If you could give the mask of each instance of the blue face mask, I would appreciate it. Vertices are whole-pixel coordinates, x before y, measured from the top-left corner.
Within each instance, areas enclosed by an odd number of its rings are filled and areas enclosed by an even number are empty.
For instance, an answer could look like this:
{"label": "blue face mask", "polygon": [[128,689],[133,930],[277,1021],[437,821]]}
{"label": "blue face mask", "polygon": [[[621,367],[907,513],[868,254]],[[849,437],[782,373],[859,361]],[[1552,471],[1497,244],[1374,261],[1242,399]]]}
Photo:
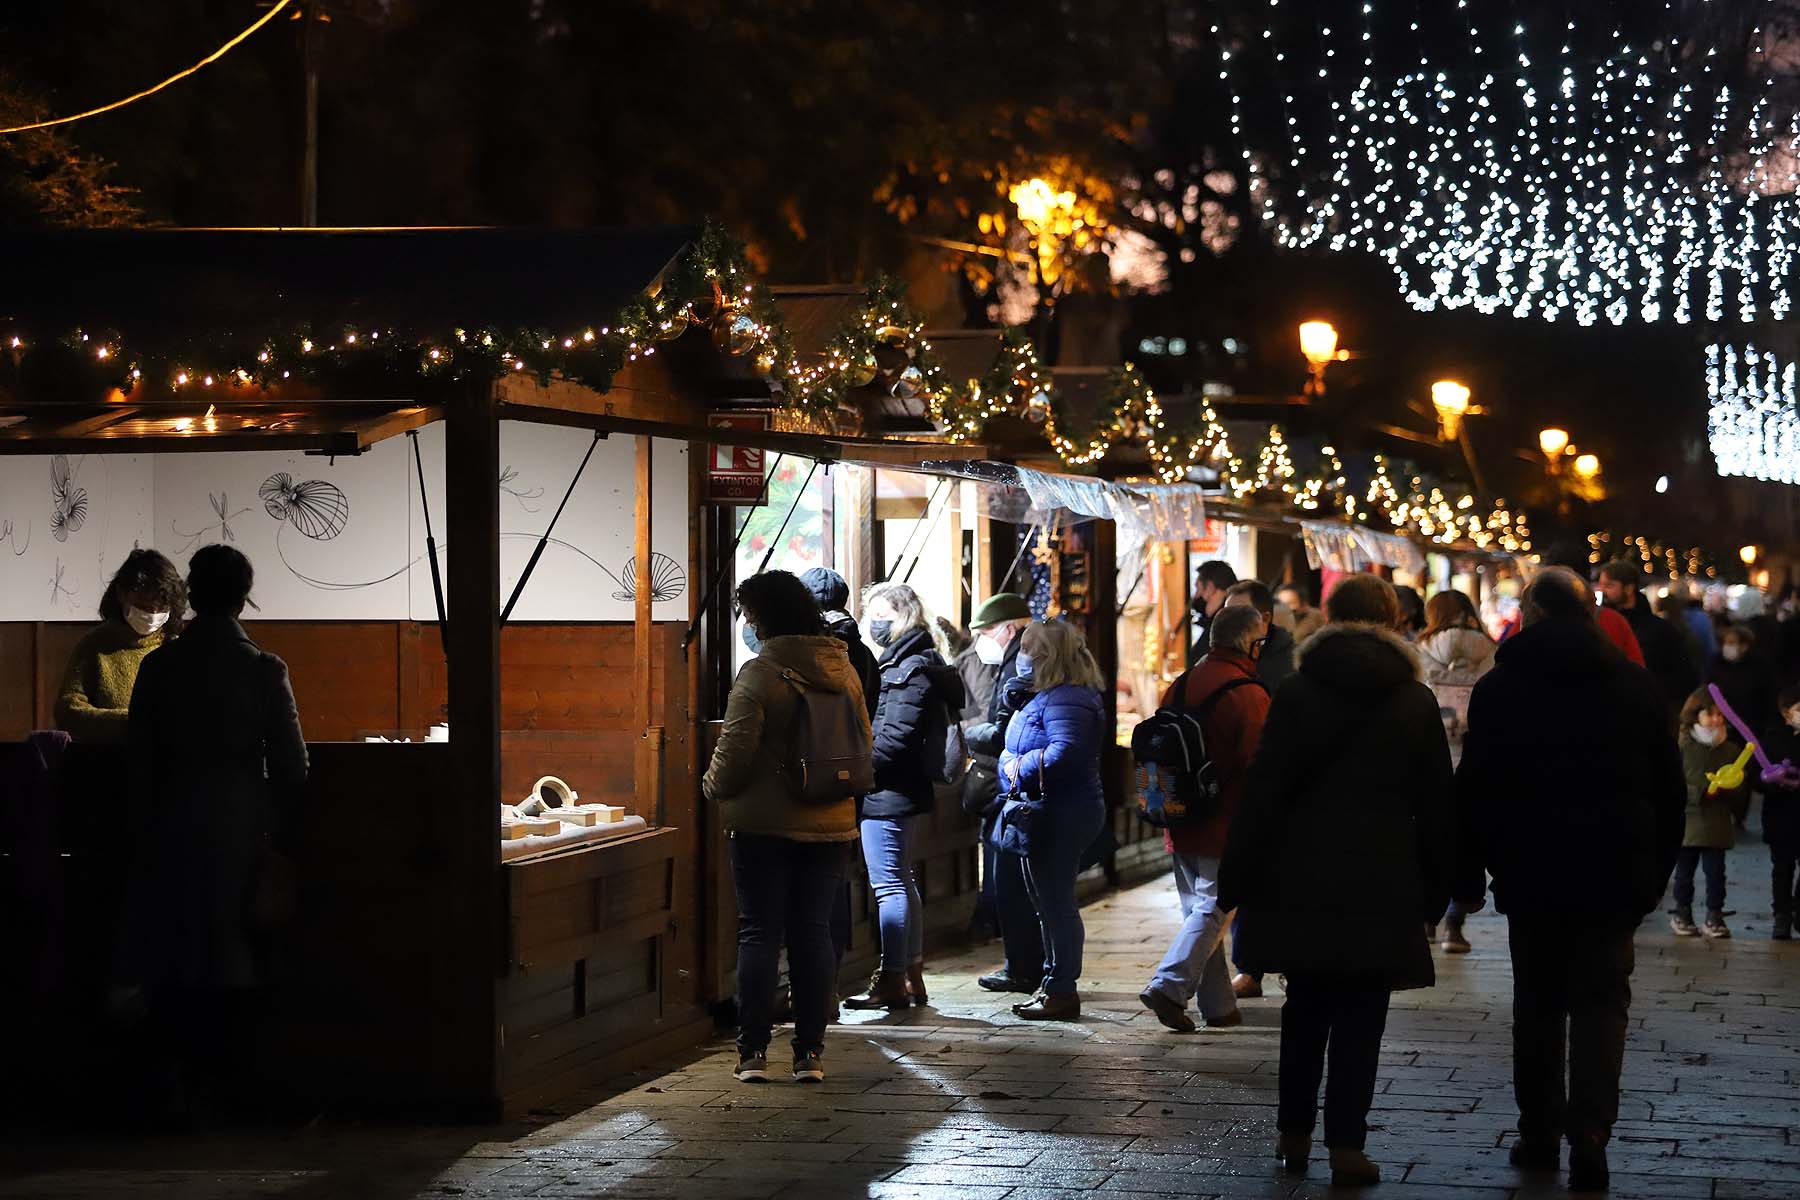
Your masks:
{"label": "blue face mask", "polygon": [[893,621],[886,619],[878,619],[868,622],[868,629],[871,640],[878,646],[885,648],[891,644],[893,639]]}
{"label": "blue face mask", "polygon": [[1016,673],[1018,678],[1028,681],[1032,678],[1033,668],[1033,658],[1026,652],[1022,650],[1015,657]]}
{"label": "blue face mask", "polygon": [[760,655],[763,643],[752,625],[745,623],[742,629],[742,640],[747,649],[753,654]]}

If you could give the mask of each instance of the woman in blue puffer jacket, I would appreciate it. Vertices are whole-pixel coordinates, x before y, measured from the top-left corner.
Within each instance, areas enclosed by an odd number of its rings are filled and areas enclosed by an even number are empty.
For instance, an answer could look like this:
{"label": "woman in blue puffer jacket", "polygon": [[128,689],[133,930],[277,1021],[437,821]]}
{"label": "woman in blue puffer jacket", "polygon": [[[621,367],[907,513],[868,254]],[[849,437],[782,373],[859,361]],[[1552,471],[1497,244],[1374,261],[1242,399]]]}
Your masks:
{"label": "woman in blue puffer jacket", "polygon": [[1042,983],[1032,1000],[1013,1007],[1018,1016],[1030,1020],[1071,1020],[1079,1017],[1080,1003],[1075,986],[1081,971],[1085,932],[1074,890],[1080,857],[1099,832],[1105,817],[1099,761],[1106,730],[1106,716],[1100,690],[1104,681],[1079,629],[1065,622],[1033,623],[1024,633],[1018,660],[1019,675],[1038,693],[1009,720],[999,765],[1004,805],[995,833],[999,850],[1024,857],[1024,877],[1041,926],[1046,959]]}

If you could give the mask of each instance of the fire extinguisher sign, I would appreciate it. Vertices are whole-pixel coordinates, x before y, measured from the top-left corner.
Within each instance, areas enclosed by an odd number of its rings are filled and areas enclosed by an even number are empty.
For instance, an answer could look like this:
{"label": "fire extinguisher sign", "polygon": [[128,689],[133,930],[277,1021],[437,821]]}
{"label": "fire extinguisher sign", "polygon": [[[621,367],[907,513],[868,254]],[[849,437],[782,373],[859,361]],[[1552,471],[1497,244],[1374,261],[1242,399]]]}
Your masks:
{"label": "fire extinguisher sign", "polygon": [[[759,448],[720,442],[710,445],[705,502],[715,504],[758,505],[763,503],[766,467],[765,452]],[[766,431],[770,422],[765,414],[714,414],[707,416],[708,426],[716,429]]]}

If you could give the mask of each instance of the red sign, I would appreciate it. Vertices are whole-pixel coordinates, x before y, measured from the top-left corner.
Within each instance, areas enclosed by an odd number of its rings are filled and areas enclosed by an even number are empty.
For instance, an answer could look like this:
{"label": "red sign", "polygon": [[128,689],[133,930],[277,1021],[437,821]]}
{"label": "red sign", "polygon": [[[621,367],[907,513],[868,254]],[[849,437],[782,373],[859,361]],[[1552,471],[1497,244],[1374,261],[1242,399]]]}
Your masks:
{"label": "red sign", "polygon": [[[708,449],[706,502],[719,504],[758,505],[764,503],[765,475],[765,452],[759,448],[726,444],[711,444]],[[707,416],[708,427],[763,431],[769,426],[768,416],[761,414],[714,414]]]}

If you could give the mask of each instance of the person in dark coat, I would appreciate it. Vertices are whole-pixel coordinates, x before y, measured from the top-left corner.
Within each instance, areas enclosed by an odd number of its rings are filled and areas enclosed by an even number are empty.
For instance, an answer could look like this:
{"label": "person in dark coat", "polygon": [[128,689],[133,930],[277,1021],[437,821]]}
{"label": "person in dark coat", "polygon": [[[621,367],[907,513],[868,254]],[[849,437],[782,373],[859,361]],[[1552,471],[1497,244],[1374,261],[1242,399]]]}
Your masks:
{"label": "person in dark coat", "polygon": [[998,850],[1023,858],[1024,878],[1039,921],[1045,950],[1040,983],[1031,1000],[1012,1006],[1015,1013],[1026,1020],[1075,1020],[1081,1007],[1075,986],[1082,971],[1085,935],[1075,888],[1083,857],[1105,822],[1105,807],[1100,776],[1100,751],[1110,733],[1100,692],[1105,682],[1078,628],[1064,621],[1034,622],[1021,637],[1019,671],[1038,690],[1008,723],[1000,766],[1003,807],[997,823]]}
{"label": "person in dark coat", "polygon": [[139,669],[129,708],[127,743],[133,764],[132,814],[141,824],[116,963],[120,988],[145,996],[173,1038],[175,1054],[192,1060],[207,1047],[234,1051],[262,976],[252,899],[275,882],[266,878],[291,840],[309,762],[285,663],[255,646],[238,621],[254,583],[251,563],[233,547],[209,544],[191,558],[186,591],[196,616],[181,637],[148,654]]}
{"label": "person in dark coat", "polygon": [[818,604],[827,632],[844,643],[852,666],[862,684],[865,701],[872,721],[874,716],[879,692],[879,672],[875,655],[863,641],[862,632],[848,610],[850,591],[847,583],[839,573],[828,567],[814,567],[801,574],[800,579]]}
{"label": "person in dark coat", "polygon": [[1266,626],[1263,616],[1251,606],[1229,603],[1212,624],[1209,655],[1167,690],[1160,703],[1164,707],[1178,706],[1198,719],[1220,794],[1217,810],[1204,822],[1164,829],[1164,842],[1171,855],[1184,923],[1139,999],[1164,1026],[1178,1032],[1192,1032],[1196,1026],[1185,1010],[1192,998],[1209,1028],[1243,1023],[1222,947],[1229,912],[1219,904],[1217,874],[1231,824],[1241,803],[1248,768],[1260,738],[1269,703],[1268,689],[1257,679],[1258,662],[1250,651]]}
{"label": "person in dark coat", "polygon": [[1236,573],[1229,563],[1219,560],[1207,560],[1196,569],[1195,588],[1190,604],[1194,637],[1189,656],[1190,665],[1206,655],[1208,644],[1207,634],[1212,620],[1224,606],[1228,590],[1239,581]]}
{"label": "person in dark coat", "polygon": [[[1757,781],[1763,799],[1761,811],[1762,835],[1771,855],[1771,906],[1773,918],[1771,937],[1776,940],[1791,940],[1800,894],[1796,873],[1800,873],[1800,778],[1785,777],[1770,782]],[[1786,689],[1777,700],[1781,718],[1764,735],[1763,747],[1771,762],[1800,768],[1800,685]]]}
{"label": "person in dark coat", "polygon": [[[1777,699],[1780,688],[1773,664],[1763,650],[1753,630],[1746,625],[1734,624],[1727,627],[1720,636],[1718,653],[1703,675],[1703,684],[1718,686],[1728,704],[1751,730],[1765,730],[1778,726]],[[1740,829],[1745,828],[1751,799],[1751,789],[1742,789],[1734,798],[1732,809],[1734,823]]]}
{"label": "person in dark coat", "polygon": [[1296,670],[1296,644],[1292,633],[1275,623],[1275,604],[1273,592],[1259,580],[1245,580],[1228,589],[1226,605],[1249,605],[1261,616],[1262,626],[1254,652],[1258,677],[1271,692]]}
{"label": "person in dark coat", "polygon": [[1672,729],[1676,714],[1699,682],[1698,672],[1689,656],[1683,633],[1653,613],[1649,600],[1641,592],[1643,574],[1636,564],[1628,560],[1615,560],[1601,568],[1601,591],[1607,605],[1625,616],[1642,651],[1645,665],[1650,672],[1667,709]]}
{"label": "person in dark coat", "polygon": [[1332,1065],[1325,1100],[1325,1134],[1335,1184],[1377,1183],[1380,1172],[1363,1152],[1390,992],[1435,983],[1425,926],[1443,913],[1449,898],[1453,848],[1450,755],[1435,697],[1420,679],[1419,659],[1396,632],[1400,609],[1391,585],[1371,574],[1341,579],[1327,601],[1328,624],[1302,648],[1298,672],[1275,693],[1221,867],[1220,904],[1242,911],[1242,944],[1234,951],[1241,967],[1288,976],[1282,1019],[1278,1155],[1288,1171],[1305,1171],[1327,1051]]}
{"label": "person in dark coat", "polygon": [[866,991],[843,1002],[852,1009],[900,1008],[928,1001],[923,975],[923,911],[913,871],[912,838],[916,818],[933,810],[935,794],[926,756],[935,748],[927,745],[933,705],[959,712],[964,701],[961,680],[935,647],[932,624],[916,592],[906,584],[882,582],[865,595],[864,618],[870,638],[884,650],[879,660],[879,692],[873,724],[873,756],[876,787],[862,800],[860,834],[870,886],[877,900],[881,961]]}
{"label": "person in dark coat", "polygon": [[999,807],[998,762],[1007,721],[1029,698],[1032,690],[1018,680],[1017,660],[1021,633],[1031,620],[1028,602],[1017,593],[1001,592],[989,597],[976,610],[970,626],[975,638],[970,651],[991,675],[981,712],[964,723],[971,764],[963,785],[962,805],[966,813],[979,820],[983,860],[981,908],[1002,940],[1005,960],[999,969],[982,975],[977,982],[987,991],[1034,992],[1043,954],[1037,918],[1025,887],[1023,873],[1017,858],[998,855],[991,839]]}
{"label": "person in dark coat", "polygon": [[[1485,898],[1488,874],[1497,909],[1508,917],[1514,977],[1514,1086],[1521,1118],[1511,1161],[1524,1168],[1555,1170],[1562,1137],[1570,1141],[1570,1185],[1603,1186],[1607,1177],[1605,1147],[1614,1121],[1629,1012],[1634,929],[1659,904],[1682,842],[1686,789],[1672,724],[1647,670],[1628,662],[1597,628],[1587,583],[1564,569],[1541,571],[1525,594],[1525,629],[1499,649],[1494,668],[1475,686],[1458,777],[1459,859],[1455,893],[1461,905],[1478,907]],[[1565,1040],[1569,1073],[1565,1100]]]}

